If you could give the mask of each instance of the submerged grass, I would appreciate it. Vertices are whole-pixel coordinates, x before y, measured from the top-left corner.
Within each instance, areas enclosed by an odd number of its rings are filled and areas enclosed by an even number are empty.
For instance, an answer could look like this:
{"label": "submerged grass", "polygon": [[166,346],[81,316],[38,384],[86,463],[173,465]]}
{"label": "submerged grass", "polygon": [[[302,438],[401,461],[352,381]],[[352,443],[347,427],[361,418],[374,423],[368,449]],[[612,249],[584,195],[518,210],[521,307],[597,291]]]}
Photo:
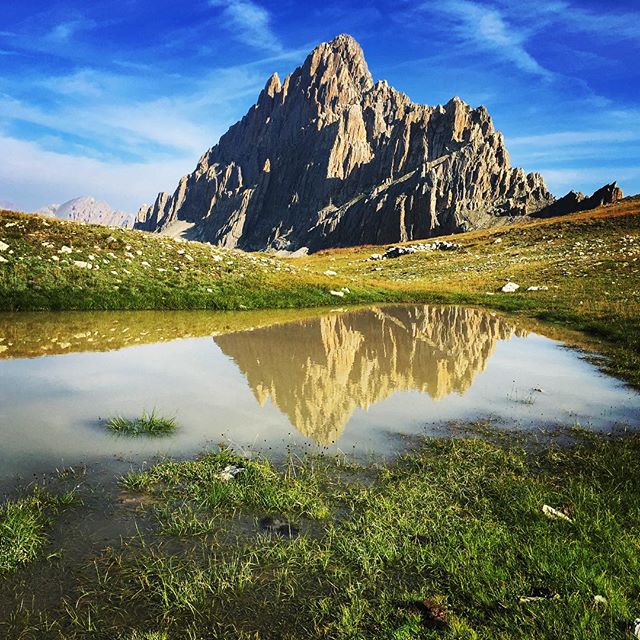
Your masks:
{"label": "submerged grass", "polygon": [[107,429],[116,434],[136,437],[141,435],[156,436],[162,436],[170,434],[177,428],[176,418],[160,416],[154,410],[151,413],[143,412],[141,416],[133,419],[119,416],[109,419],[106,424]]}
{"label": "submerged grass", "polygon": [[36,487],[29,495],[15,500],[11,500],[0,506],[0,576],[5,573],[12,572],[36,559],[47,545],[49,541],[47,533],[53,522],[53,518],[74,502],[75,496],[71,491],[60,495],[54,495]]}
{"label": "submerged grass", "polygon": [[[107,549],[96,558],[90,572],[83,572],[59,608],[39,612],[52,632],[37,638],[143,638],[190,639],[237,638],[292,639],[441,638],[477,640],[621,639],[640,609],[640,479],[637,473],[640,435],[610,438],[580,434],[578,444],[540,448],[502,436],[493,442],[469,437],[445,441],[425,440],[395,462],[384,466],[346,466],[334,460],[305,459],[279,467],[221,452],[194,461],[165,463],[122,480],[125,488],[167,500],[168,511],[160,516],[161,532],[172,536],[155,539],[142,533],[119,548]],[[278,514],[299,524],[299,535],[289,538],[266,532],[258,525],[262,516]],[[181,515],[170,515],[180,505],[199,519],[209,518],[210,526],[180,531]],[[231,480],[221,481],[220,474],[229,464],[246,468]],[[543,504],[565,511],[572,521],[546,517]],[[20,637],[20,627],[7,628],[10,637]]]}

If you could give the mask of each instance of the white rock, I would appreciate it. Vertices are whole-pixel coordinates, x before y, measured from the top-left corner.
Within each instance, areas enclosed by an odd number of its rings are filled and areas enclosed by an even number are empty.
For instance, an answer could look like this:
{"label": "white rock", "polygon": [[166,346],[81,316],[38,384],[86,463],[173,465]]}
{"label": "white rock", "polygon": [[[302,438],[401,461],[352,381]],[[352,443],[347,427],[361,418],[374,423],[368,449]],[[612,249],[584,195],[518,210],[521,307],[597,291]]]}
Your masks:
{"label": "white rock", "polygon": [[2,241],[0,241],[0,251],[6,251],[9,247],[9,245]]}
{"label": "white rock", "polygon": [[8,263],[8,260],[2,256],[0,256],[0,263]]}
{"label": "white rock", "polygon": [[326,270],[324,273],[325,276],[336,276],[337,274],[338,273],[332,270]]}
{"label": "white rock", "polygon": [[64,254],[68,254],[72,253],[72,248],[65,245],[63,245],[58,252],[59,253]]}
{"label": "white rock", "polygon": [[542,508],[543,513],[548,517],[554,519],[560,519],[564,520],[568,522],[572,522],[571,518],[561,511],[554,508],[548,505],[544,504]]}
{"label": "white rock", "polygon": [[92,269],[92,267],[91,263],[84,261],[80,261],[76,260],[72,263],[77,267],[82,268]]}
{"label": "white rock", "polygon": [[222,257],[218,255],[213,255],[212,258],[214,262],[219,262],[223,261],[223,259]]}
{"label": "white rock", "polygon": [[521,286],[513,282],[509,281],[501,288],[501,291],[504,292],[509,293],[517,291],[520,287]]}
{"label": "white rock", "polygon": [[344,297],[345,294],[344,291],[341,291],[331,290],[328,292],[332,295],[339,297]]}
{"label": "white rock", "polygon": [[234,465],[227,465],[218,475],[219,478],[224,481],[227,482],[235,478],[236,476],[245,471],[245,468]]}

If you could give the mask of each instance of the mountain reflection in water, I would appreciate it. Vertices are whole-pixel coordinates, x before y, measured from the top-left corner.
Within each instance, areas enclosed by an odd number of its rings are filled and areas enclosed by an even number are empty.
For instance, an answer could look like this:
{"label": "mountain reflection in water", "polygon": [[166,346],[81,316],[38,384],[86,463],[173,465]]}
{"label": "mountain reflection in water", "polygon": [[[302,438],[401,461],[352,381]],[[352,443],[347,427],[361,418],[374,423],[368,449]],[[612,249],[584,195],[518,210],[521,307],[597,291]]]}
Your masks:
{"label": "mountain reflection in water", "polygon": [[214,337],[215,342],[225,354],[234,360],[246,378],[258,402],[263,405],[270,399],[288,418],[299,431],[321,445],[328,445],[338,439],[356,408],[365,409],[399,391],[418,391],[439,399],[452,393],[465,393],[479,372],[483,371],[498,341],[527,334],[500,317],[478,309],[458,307],[400,306],[365,309],[346,314],[336,313],[292,324],[278,325]]}

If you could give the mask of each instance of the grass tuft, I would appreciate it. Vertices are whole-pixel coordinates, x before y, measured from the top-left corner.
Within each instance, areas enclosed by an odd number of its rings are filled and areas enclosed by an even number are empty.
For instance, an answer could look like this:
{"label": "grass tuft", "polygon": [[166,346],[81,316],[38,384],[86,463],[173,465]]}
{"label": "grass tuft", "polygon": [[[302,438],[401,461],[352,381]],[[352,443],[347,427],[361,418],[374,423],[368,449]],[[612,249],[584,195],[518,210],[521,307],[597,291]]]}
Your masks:
{"label": "grass tuft", "polygon": [[30,495],[16,500],[9,501],[0,507],[0,574],[12,572],[36,559],[48,542],[47,530],[52,525],[52,518],[74,502],[75,498],[74,494],[70,492],[55,496],[36,487]]}
{"label": "grass tuft", "polygon": [[116,434],[136,437],[141,435],[158,436],[163,436],[171,433],[176,429],[177,425],[175,418],[159,416],[154,409],[151,413],[143,412],[141,417],[131,419],[119,416],[109,419],[106,424],[108,430]]}

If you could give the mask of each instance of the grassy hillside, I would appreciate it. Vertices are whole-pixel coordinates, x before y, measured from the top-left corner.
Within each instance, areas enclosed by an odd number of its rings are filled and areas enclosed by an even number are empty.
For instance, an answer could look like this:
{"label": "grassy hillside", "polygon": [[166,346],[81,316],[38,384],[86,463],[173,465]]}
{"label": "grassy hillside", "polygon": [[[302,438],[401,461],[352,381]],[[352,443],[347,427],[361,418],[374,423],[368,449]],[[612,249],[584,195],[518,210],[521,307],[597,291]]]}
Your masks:
{"label": "grassy hillside", "polygon": [[[640,198],[630,198],[614,206],[568,216],[458,235],[449,239],[461,245],[458,250],[422,252],[374,262],[369,257],[384,250],[372,247],[332,250],[297,259],[278,259],[262,254],[249,254],[145,233],[81,225],[10,212],[0,212],[0,242],[8,245],[0,254],[6,262],[0,261],[0,310],[125,309],[243,309],[299,307],[385,301],[471,303],[516,313],[584,332],[595,341],[588,345],[611,356],[610,367],[618,375],[640,385]],[[516,293],[501,293],[500,288],[509,280],[521,285]],[[529,286],[541,287],[536,291],[526,291]]]}
{"label": "grassy hillside", "polygon": [[[42,310],[184,309],[232,309],[298,307],[334,304],[338,296],[329,293],[336,283],[325,276],[319,276],[267,256],[227,250],[200,243],[178,241],[159,235],[49,219],[34,215],[0,211],[0,250],[0,275],[0,310],[11,311]],[[349,292],[349,302],[368,301],[385,298],[374,286],[356,287]]]}

